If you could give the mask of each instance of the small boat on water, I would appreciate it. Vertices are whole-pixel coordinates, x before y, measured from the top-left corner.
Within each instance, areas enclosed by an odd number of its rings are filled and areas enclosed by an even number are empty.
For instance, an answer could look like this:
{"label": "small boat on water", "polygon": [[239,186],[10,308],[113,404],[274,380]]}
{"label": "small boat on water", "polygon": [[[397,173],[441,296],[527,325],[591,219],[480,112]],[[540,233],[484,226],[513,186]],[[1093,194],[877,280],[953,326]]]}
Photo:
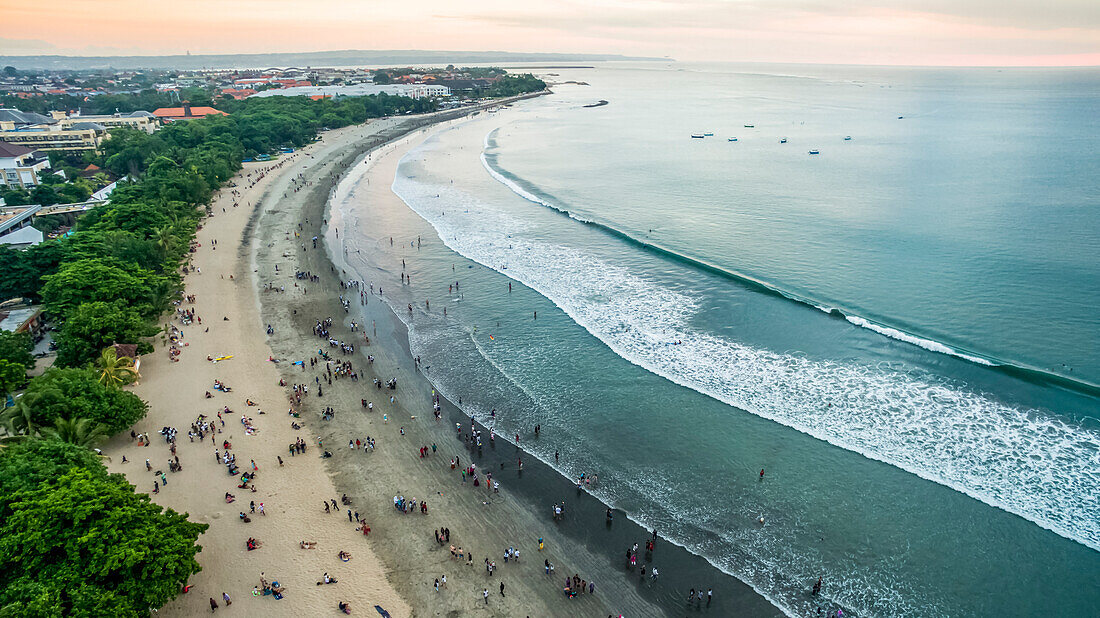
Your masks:
{"label": "small boat on water", "polygon": [[844,137],[844,141],[851,141],[851,139],[852,139],[850,135]]}
{"label": "small boat on water", "polygon": [[745,123],[744,128],[754,128],[754,125],[752,124],[746,124]]}
{"label": "small boat on water", "polygon": [[693,133],[692,135],[691,133],[691,138],[696,139],[704,139],[705,135],[701,133]]}
{"label": "small boat on water", "polygon": [[703,135],[707,137],[712,136],[715,134],[712,132],[705,132]]}
{"label": "small boat on water", "polygon": [[783,144],[787,143],[787,138],[783,137],[784,138],[780,138],[779,143]]}
{"label": "small boat on water", "polygon": [[809,152],[810,155],[817,155],[819,154],[819,150],[817,149],[813,149],[809,150]]}
{"label": "small boat on water", "polygon": [[735,137],[729,137],[728,140],[730,142],[737,142],[739,138]]}

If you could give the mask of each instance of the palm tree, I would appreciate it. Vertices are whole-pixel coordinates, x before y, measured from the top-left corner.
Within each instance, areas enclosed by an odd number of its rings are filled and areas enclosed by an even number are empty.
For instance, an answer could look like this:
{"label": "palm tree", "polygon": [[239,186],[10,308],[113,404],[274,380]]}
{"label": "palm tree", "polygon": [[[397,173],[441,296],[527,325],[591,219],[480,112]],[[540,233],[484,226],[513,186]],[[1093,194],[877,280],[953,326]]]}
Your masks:
{"label": "palm tree", "polygon": [[0,415],[0,422],[8,434],[2,441],[9,442],[32,437],[38,433],[40,428],[35,420],[31,405],[25,395],[17,400],[14,406],[5,410]]}
{"label": "palm tree", "polygon": [[106,386],[118,387],[140,377],[134,366],[133,359],[126,357],[119,357],[114,347],[109,347],[104,349],[96,362],[97,367],[100,372],[99,381]]}
{"label": "palm tree", "polygon": [[108,436],[105,426],[90,419],[84,418],[76,418],[68,419],[60,418],[55,421],[54,427],[43,428],[41,432],[43,436],[53,438],[79,446],[91,449],[97,443]]}
{"label": "palm tree", "polygon": [[177,243],[172,225],[164,225],[154,230],[152,238],[160,249],[165,257],[169,256]]}

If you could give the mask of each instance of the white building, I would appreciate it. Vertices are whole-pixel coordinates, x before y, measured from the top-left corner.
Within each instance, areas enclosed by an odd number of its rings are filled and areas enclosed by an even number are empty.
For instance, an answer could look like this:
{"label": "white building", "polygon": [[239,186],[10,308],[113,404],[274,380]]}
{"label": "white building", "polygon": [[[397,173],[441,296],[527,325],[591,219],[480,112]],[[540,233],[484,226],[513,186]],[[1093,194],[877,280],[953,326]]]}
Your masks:
{"label": "white building", "polygon": [[308,86],[301,86],[269,90],[257,93],[252,97],[289,96],[310,96],[347,97],[376,95],[383,93],[395,96],[404,96],[416,99],[450,96],[450,89],[444,86],[429,84],[377,84],[365,83],[352,85]]}
{"label": "white building", "polygon": [[22,187],[29,188],[39,185],[38,171],[50,169],[49,159],[38,150],[17,144],[0,141],[0,185],[16,188]]}

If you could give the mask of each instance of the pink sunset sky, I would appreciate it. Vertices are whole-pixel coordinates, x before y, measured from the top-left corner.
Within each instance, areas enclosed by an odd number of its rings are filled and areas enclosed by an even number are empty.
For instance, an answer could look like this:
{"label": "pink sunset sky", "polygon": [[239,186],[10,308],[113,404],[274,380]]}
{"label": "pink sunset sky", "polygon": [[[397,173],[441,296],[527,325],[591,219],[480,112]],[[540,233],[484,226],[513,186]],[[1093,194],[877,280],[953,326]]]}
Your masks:
{"label": "pink sunset sky", "polygon": [[68,0],[50,3],[0,0],[0,55],[56,54],[101,55],[295,52],[352,49],[496,50],[526,52],[603,53],[669,57],[686,61],[736,61],[935,65],[1100,65],[1100,0],[464,0],[191,0],[187,2],[155,0]]}

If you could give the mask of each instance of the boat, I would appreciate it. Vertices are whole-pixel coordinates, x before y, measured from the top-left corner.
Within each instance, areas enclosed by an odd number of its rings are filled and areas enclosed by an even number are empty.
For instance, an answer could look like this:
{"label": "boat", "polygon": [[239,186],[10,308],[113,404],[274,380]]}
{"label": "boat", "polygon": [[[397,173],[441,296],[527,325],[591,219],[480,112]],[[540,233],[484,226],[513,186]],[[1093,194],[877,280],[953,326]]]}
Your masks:
{"label": "boat", "polygon": [[745,123],[744,128],[754,128],[754,125],[752,124],[746,124]]}
{"label": "boat", "polygon": [[809,150],[809,152],[810,155],[817,155],[819,154],[819,150],[817,149],[813,149]]}
{"label": "boat", "polygon": [[701,133],[693,133],[692,135],[691,133],[691,138],[696,139],[702,139],[706,136],[705,135]]}
{"label": "boat", "polygon": [[779,143],[783,144],[786,143],[787,143],[787,138],[783,137],[784,138],[780,138]]}
{"label": "boat", "polygon": [[852,139],[850,135],[844,137],[844,141],[851,141],[851,139]]}
{"label": "boat", "polygon": [[735,137],[729,137],[728,140],[730,142],[737,142],[739,138]]}
{"label": "boat", "polygon": [[715,134],[712,132],[706,132],[702,135],[709,137],[709,136],[713,136]]}

